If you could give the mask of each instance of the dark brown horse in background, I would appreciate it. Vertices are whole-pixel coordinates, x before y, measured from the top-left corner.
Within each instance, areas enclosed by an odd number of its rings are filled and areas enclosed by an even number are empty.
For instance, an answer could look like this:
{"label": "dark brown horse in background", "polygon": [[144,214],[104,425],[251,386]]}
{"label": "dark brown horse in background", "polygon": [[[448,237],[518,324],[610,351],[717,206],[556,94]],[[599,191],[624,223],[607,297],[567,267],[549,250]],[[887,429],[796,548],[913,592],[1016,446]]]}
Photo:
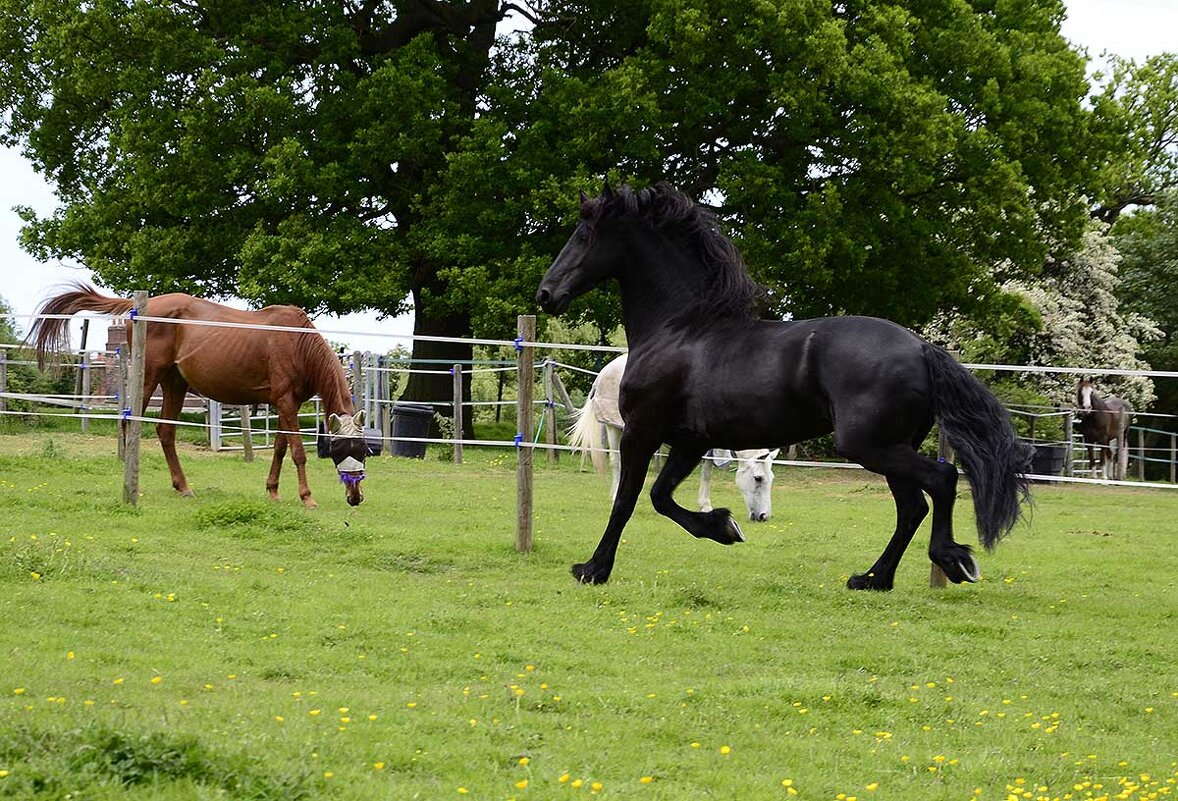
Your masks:
{"label": "dark brown horse in background", "polygon": [[1134,411],[1127,401],[1112,395],[1103,398],[1096,393],[1094,385],[1088,378],[1082,378],[1077,385],[1077,414],[1080,432],[1086,445],[1089,462],[1094,472],[1098,466],[1104,479],[1122,480],[1126,477],[1129,452],[1128,433]]}
{"label": "dark brown horse in background", "polygon": [[[297,470],[300,498],[306,507],[315,507],[306,478],[306,456],[299,429],[298,412],[300,405],[318,393],[329,420],[330,454],[345,486],[347,503],[356,506],[364,499],[361,487],[366,453],[363,428],[364,411],[356,412],[347,380],[338,358],[303,310],[290,306],[273,306],[254,311],[239,310],[185,294],[173,293],[150,298],[146,310],[147,317],[303,329],[307,332],[159,322],[148,324],[142,414],[157,386],[162,386],[162,410],[157,432],[175,488],[183,496],[193,495],[179,462],[175,446],[175,424],[189,388],[206,397],[231,405],[269,403],[278,410],[280,432],[275,441],[273,459],[266,485],[270,498],[277,500],[281,464],[288,447]],[[68,316],[83,311],[122,315],[132,312],[134,300],[105,296],[80,283],[44,302],[39,313],[59,318],[39,317],[26,338],[35,345],[41,367],[49,355],[69,348]]]}

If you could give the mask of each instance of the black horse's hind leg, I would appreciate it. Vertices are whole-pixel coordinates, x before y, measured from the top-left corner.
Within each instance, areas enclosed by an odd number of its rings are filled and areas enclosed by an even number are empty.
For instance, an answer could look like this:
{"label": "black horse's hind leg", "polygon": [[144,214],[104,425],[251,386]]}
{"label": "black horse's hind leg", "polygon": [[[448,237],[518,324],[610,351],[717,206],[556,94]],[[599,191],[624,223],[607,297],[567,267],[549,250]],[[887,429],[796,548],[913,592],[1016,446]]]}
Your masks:
{"label": "black horse's hind leg", "polygon": [[586,562],[572,565],[572,573],[582,583],[598,584],[607,582],[612,570],[621,533],[632,514],[641,491],[647,469],[651,458],[659,443],[637,434],[635,425],[623,430],[619,449],[621,468],[618,488],[606,528],[592,557]]}
{"label": "black horse's hind leg", "polygon": [[906,479],[888,475],[887,480],[895,501],[897,513],[896,528],[886,548],[869,571],[863,574],[853,575],[848,581],[847,586],[852,589],[892,590],[895,571],[915,532],[928,513],[929,507],[919,486]]}
{"label": "black horse's hind leg", "polygon": [[840,452],[869,469],[887,477],[897,504],[897,530],[873,569],[866,574],[852,577],[848,584],[851,589],[890,589],[895,568],[913,533],[900,541],[901,530],[912,524],[908,521],[924,504],[917,506],[914,500],[914,488],[927,493],[932,502],[932,529],[928,557],[943,570],[949,580],[955,583],[976,581],[980,571],[969,546],[953,541],[952,520],[958,476],[956,466],[920,455],[910,445],[902,444],[887,449],[840,448]]}
{"label": "black horse's hind leg", "polygon": [[744,541],[743,535],[728,509],[717,509],[707,512],[689,511],[675,502],[673,498],[674,489],[692,472],[707,450],[703,448],[691,448],[680,445],[673,447],[651,490],[652,503],[657,512],[671,519],[695,537],[712,539],[722,544],[730,544]]}

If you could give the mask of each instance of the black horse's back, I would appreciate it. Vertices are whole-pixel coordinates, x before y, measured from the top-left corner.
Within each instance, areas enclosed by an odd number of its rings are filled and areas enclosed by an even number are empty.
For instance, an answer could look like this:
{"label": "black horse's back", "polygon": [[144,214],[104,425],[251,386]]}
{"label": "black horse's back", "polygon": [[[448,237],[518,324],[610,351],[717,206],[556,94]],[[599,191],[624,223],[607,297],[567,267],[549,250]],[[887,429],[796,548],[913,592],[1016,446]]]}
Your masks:
{"label": "black horse's back", "polygon": [[925,343],[924,350],[933,389],[934,412],[965,469],[967,478],[973,490],[976,520],[980,539],[988,550],[1017,523],[1021,515],[1021,504],[1030,497],[1028,478],[1033,448],[1016,437],[1007,411],[990,391],[974,376],[941,348]]}

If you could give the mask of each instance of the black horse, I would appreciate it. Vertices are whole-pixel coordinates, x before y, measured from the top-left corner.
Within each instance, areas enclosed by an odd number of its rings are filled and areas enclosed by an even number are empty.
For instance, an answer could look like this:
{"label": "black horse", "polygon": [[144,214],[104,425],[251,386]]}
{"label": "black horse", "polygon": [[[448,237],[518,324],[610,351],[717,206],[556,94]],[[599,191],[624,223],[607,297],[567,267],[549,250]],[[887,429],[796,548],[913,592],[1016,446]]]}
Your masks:
{"label": "black horse", "polygon": [[610,278],[619,281],[630,363],[622,382],[619,406],[627,424],[621,436],[621,483],[603,536],[590,560],[572,567],[578,581],[604,583],[611,574],[621,533],[635,506],[651,456],[662,442],[672,449],[650,492],[654,508],[695,536],[727,544],[744,540],[728,509],[692,512],[674,502],[673,493],[710,447],[737,449],[788,445],[833,431],[838,453],[887,478],[897,509],[896,531],[873,567],[847,581],[850,589],[892,589],[896,567],[929,507],[922,493],[931,496],[933,518],[929,557],[955,583],[976,581],[980,571],[969,546],[953,542],[952,517],[958,474],[955,466],[921,455],[917,449],[938,420],[964,466],[972,488],[980,540],[988,550],[1019,520],[1021,502],[1030,499],[1026,477],[1033,449],[1016,439],[1007,412],[983,385],[945,352],[898,325],[870,317],[837,317],[787,322],[757,320],[752,308],[759,293],[732,242],[720,230],[715,216],[666,183],[638,191],[606,188],[598,198],[581,197],[581,221],[543,279],[535,298],[547,313],[561,314],[574,298]]}

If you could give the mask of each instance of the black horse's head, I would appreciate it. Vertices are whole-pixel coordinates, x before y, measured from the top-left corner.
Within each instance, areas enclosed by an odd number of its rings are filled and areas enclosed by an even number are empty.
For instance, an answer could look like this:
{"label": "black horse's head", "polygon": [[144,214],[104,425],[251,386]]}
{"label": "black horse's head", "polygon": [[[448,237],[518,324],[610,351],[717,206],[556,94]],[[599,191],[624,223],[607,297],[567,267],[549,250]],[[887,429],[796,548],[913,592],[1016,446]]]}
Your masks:
{"label": "black horse's head", "polygon": [[364,434],[365,411],[361,410],[352,415],[330,414],[328,422],[328,447],[329,455],[335,465],[345,489],[346,500],[349,505],[357,506],[364,500],[361,483],[365,477],[365,461],[367,452]]}
{"label": "black horse's head", "polygon": [[613,202],[617,196],[607,183],[598,198],[589,198],[582,192],[580,196],[581,209],[579,222],[569,239],[545,274],[536,295],[537,304],[548,313],[559,314],[567,309],[572,300],[614,276],[622,258],[621,240],[615,236],[600,236],[595,224],[603,207]]}

